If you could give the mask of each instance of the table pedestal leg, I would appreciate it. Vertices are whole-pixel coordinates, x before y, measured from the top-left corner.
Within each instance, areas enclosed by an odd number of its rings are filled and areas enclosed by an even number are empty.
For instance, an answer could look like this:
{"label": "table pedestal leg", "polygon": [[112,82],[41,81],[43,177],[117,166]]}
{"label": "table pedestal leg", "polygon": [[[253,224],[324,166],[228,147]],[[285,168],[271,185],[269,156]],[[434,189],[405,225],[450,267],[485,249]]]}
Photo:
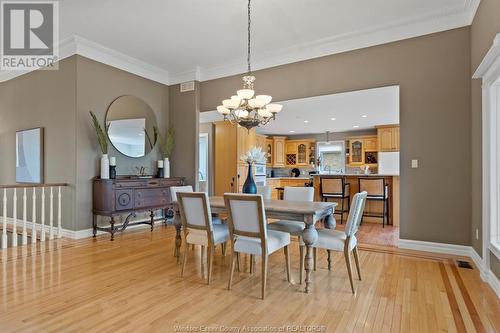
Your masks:
{"label": "table pedestal leg", "polygon": [[329,215],[325,218],[325,228],[330,229],[335,229],[336,227],[336,221],[333,213]]}
{"label": "table pedestal leg", "polygon": [[311,273],[313,269],[314,264],[313,263],[313,249],[311,245],[315,243],[318,238],[318,234],[316,230],[312,220],[310,221],[306,221],[306,227],[303,232],[303,240],[306,246],[305,263],[305,269],[306,273],[305,278],[305,293],[309,293],[312,282],[311,277]]}
{"label": "table pedestal leg", "polygon": [[174,225],[176,229],[175,247],[174,254],[174,255],[177,259],[177,263],[179,263],[180,259],[180,250],[182,241],[181,236],[181,222],[179,214],[174,215]]}

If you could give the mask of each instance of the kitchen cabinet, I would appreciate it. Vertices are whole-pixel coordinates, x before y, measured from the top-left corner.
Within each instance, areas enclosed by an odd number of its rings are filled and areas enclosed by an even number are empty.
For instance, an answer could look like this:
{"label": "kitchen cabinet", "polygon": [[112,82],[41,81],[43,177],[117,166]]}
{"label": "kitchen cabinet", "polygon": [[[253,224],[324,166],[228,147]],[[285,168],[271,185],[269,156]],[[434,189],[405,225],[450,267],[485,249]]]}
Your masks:
{"label": "kitchen cabinet", "polygon": [[384,126],[377,126],[378,146],[378,150],[381,152],[394,152],[400,150],[400,144],[399,125],[388,125]]}
{"label": "kitchen cabinet", "polygon": [[256,145],[256,136],[255,129],[248,131],[244,128],[229,123],[224,121],[214,122],[214,195],[222,195],[227,192],[233,192],[238,190],[246,178],[246,173],[242,174],[245,169],[245,163],[240,161],[240,156],[245,153],[252,147]]}
{"label": "kitchen cabinet", "polygon": [[285,162],[287,167],[300,167],[309,166],[310,158],[312,147],[316,141],[308,139],[308,140],[286,140]]}
{"label": "kitchen cabinet", "polygon": [[266,167],[267,166],[269,168],[273,167],[273,140],[269,138],[266,138],[266,146],[265,150],[267,153]]}
{"label": "kitchen cabinet", "polygon": [[359,166],[364,164],[364,143],[363,139],[359,138],[354,138],[349,140],[349,164],[352,165],[357,165]]}
{"label": "kitchen cabinet", "polygon": [[273,137],[273,154],[272,159],[273,167],[279,168],[281,167],[285,167],[285,145],[286,137]]}
{"label": "kitchen cabinet", "polygon": [[261,148],[264,153],[267,149],[266,144],[267,139],[266,136],[257,134],[256,137],[256,146]]}
{"label": "kitchen cabinet", "polygon": [[370,152],[377,151],[378,149],[378,143],[377,136],[370,136],[372,137],[367,137],[363,139],[364,143],[364,147],[365,151]]}

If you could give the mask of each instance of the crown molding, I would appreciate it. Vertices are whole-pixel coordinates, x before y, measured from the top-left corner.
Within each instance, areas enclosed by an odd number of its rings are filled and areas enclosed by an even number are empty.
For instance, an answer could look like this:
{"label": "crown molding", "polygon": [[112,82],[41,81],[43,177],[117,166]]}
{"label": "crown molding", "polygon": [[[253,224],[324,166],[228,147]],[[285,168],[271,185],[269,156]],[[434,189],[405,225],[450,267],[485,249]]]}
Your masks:
{"label": "crown molding", "polygon": [[[59,46],[59,61],[74,55],[80,55],[101,63],[117,68],[138,76],[167,85],[169,85],[169,73],[165,70],[104,46],[79,36],[74,35],[60,41]],[[0,71],[0,82],[6,81],[30,72],[32,71]]]}
{"label": "crown molding", "polygon": [[[387,23],[367,29],[345,34],[336,35],[283,49],[261,53],[254,56],[253,69],[258,70],[311,59],[320,57],[388,43],[420,36],[467,26],[471,24],[481,0],[464,0],[463,4],[446,10],[407,18]],[[246,68],[246,62],[240,61],[213,67],[201,68],[197,78],[188,75],[194,71],[170,73],[171,84],[173,84],[196,79],[200,81],[205,81],[243,73]]]}

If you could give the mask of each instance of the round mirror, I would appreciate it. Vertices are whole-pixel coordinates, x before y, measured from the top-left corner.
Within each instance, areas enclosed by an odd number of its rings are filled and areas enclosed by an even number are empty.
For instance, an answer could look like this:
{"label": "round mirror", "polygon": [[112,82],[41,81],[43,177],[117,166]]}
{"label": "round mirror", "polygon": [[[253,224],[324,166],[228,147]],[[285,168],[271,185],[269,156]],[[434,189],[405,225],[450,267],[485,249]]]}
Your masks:
{"label": "round mirror", "polygon": [[107,133],[110,141],[115,149],[126,156],[135,158],[142,157],[149,153],[153,147],[154,143],[154,126],[156,126],[156,120],[153,110],[142,100],[133,96],[126,95],[117,98],[112,102],[107,111],[106,118]]}

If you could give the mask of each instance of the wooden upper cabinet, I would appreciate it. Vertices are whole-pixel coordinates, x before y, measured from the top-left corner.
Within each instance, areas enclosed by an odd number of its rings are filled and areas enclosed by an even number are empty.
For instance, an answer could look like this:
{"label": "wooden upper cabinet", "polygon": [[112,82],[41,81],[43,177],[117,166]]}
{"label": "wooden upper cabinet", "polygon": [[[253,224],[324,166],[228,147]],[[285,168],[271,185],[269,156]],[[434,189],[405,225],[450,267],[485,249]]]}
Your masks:
{"label": "wooden upper cabinet", "polygon": [[352,138],[354,139],[350,139],[349,144],[349,164],[352,165],[360,165],[364,164],[364,140],[360,138],[361,139]]}
{"label": "wooden upper cabinet", "polygon": [[378,149],[378,143],[377,136],[372,136],[374,137],[368,137],[364,139],[364,147],[365,151],[377,151]]}
{"label": "wooden upper cabinet", "polygon": [[399,125],[389,125],[385,126],[381,126],[377,127],[378,139],[378,150],[382,152],[394,152],[400,150],[400,144]]}
{"label": "wooden upper cabinet", "polygon": [[257,134],[256,137],[256,146],[261,148],[264,152],[267,150],[267,146],[266,143],[267,139],[266,136]]}
{"label": "wooden upper cabinet", "polygon": [[273,167],[285,167],[285,137],[273,137]]}
{"label": "wooden upper cabinet", "polygon": [[273,165],[273,150],[274,152],[273,145],[273,140],[268,138],[266,138],[266,146],[265,150],[267,153],[267,157],[266,166],[268,167],[272,167]]}

